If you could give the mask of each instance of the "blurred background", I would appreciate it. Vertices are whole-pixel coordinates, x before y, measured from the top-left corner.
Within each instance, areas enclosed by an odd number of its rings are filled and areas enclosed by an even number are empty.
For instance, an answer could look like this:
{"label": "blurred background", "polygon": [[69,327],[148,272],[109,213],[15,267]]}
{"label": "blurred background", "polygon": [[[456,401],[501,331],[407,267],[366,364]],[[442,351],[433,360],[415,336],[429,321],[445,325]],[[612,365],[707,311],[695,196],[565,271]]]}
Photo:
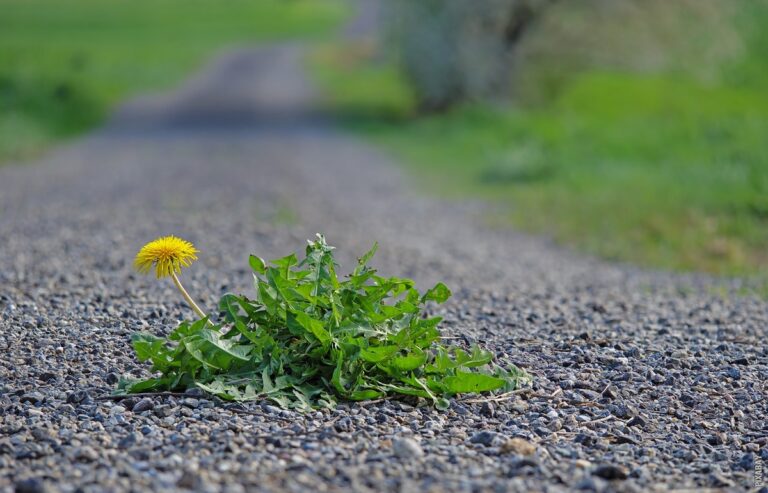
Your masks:
{"label": "blurred background", "polygon": [[306,67],[322,94],[321,109],[342,126],[390,153],[429,192],[455,199],[483,200],[491,204],[487,220],[495,226],[521,228],[603,257],[656,268],[768,278],[768,0],[340,0],[0,0],[0,165],[23,165],[62,140],[101,125],[119,102],[140,93],[173,88],[221,50],[240,44],[282,40],[307,44]]}

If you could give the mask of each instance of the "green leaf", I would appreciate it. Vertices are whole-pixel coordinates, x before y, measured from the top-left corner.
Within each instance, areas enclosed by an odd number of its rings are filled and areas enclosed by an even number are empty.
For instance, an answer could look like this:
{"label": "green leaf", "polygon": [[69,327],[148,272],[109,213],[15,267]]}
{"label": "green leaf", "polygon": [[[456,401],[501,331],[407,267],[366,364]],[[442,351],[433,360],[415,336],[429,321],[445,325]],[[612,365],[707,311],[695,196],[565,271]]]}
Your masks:
{"label": "green leaf", "polygon": [[270,393],[274,391],[276,387],[272,381],[271,377],[269,373],[268,368],[264,368],[262,372],[262,391],[265,393]]}
{"label": "green leaf", "polygon": [[276,290],[266,282],[259,281],[257,282],[258,296],[258,300],[266,311],[271,315],[274,315],[278,313],[280,308],[280,303],[277,298],[278,296]]}
{"label": "green leaf", "polygon": [[129,380],[121,380],[118,384],[118,388],[126,391],[130,393],[134,393],[147,392],[166,389],[167,381],[163,378],[150,378],[142,381],[136,380],[127,381]]}
{"label": "green leaf", "polygon": [[483,366],[490,363],[492,361],[493,357],[492,353],[483,350],[476,346],[472,348],[472,353],[468,354],[460,348],[456,348],[454,352],[456,364],[459,366],[468,367],[476,367]]}
{"label": "green leaf", "polygon": [[351,400],[359,401],[375,399],[379,398],[385,395],[384,391],[376,390],[367,390],[354,391],[350,395]]}
{"label": "green leaf", "polygon": [[391,361],[391,365],[399,371],[412,371],[422,366],[426,360],[426,354],[418,348],[413,348],[413,351],[409,354],[395,357]]}
{"label": "green leaf", "polygon": [[450,402],[448,399],[442,398],[438,398],[435,402],[435,407],[440,410],[444,411],[449,409],[450,407]]}
{"label": "green leaf", "polygon": [[368,263],[377,251],[379,246],[378,242],[374,242],[374,244],[371,249],[358,259],[358,264],[353,272],[352,276],[358,276],[363,272],[366,267]]}
{"label": "green leaf", "polygon": [[322,322],[314,319],[305,313],[301,312],[290,312],[290,313],[287,319],[288,321],[289,329],[292,325],[293,320],[303,329],[314,336],[323,346],[327,346],[330,343],[331,339],[330,335]]}
{"label": "green leaf", "polygon": [[432,397],[430,393],[422,387],[413,385],[401,384],[382,384],[381,387],[391,392],[403,395],[415,396],[419,397],[428,398]]}
{"label": "green leaf", "polygon": [[442,347],[438,347],[435,353],[433,363],[427,367],[427,371],[432,373],[443,374],[447,373],[447,371],[456,367],[455,361],[450,358],[446,349]]}
{"label": "green leaf", "polygon": [[277,269],[282,276],[284,278],[288,279],[290,276],[290,268],[298,264],[298,260],[295,254],[291,254],[279,259],[273,260],[272,263]]}
{"label": "green leaf", "polygon": [[233,400],[245,400],[245,396],[244,394],[237,385],[228,385],[219,380],[215,380],[208,384],[199,382],[195,385],[200,389],[210,393],[224,400],[232,401]]}
{"label": "green leaf", "polygon": [[299,296],[292,289],[292,285],[289,279],[283,277],[280,270],[271,267],[267,269],[267,279],[270,287],[274,289],[280,299],[289,308],[293,308],[292,302]]}
{"label": "green leaf", "polygon": [[344,360],[343,357],[343,353],[339,353],[339,356],[337,357],[336,364],[332,377],[332,382],[336,391],[337,392],[342,395],[347,395],[348,393],[346,386],[348,381],[343,377],[342,372],[343,364]]}
{"label": "green leaf", "polygon": [[210,329],[203,329],[197,334],[186,337],[182,342],[187,351],[196,359],[202,363],[208,366],[219,369],[224,369],[229,368],[232,364],[234,359],[245,362],[249,361],[248,353],[253,349],[247,345],[239,345],[227,339],[222,339],[218,332]]}
{"label": "green leaf", "polygon": [[360,357],[364,360],[373,363],[379,363],[391,357],[399,351],[399,347],[394,345],[388,345],[390,346],[369,347],[365,348],[360,351]]}
{"label": "green leaf", "polygon": [[457,371],[455,375],[446,377],[442,381],[448,392],[456,394],[461,393],[477,393],[495,390],[504,387],[505,383],[505,379],[479,373]]}
{"label": "green leaf", "polygon": [[247,345],[239,345],[231,341],[222,339],[220,334],[217,330],[205,329],[200,332],[201,339],[209,343],[218,350],[236,359],[247,362],[249,359],[248,355],[252,349]]}
{"label": "green leaf", "polygon": [[264,275],[266,271],[266,264],[264,260],[259,257],[254,255],[250,255],[249,259],[249,263],[253,271],[257,274]]}
{"label": "green leaf", "polygon": [[452,294],[448,287],[442,283],[437,283],[434,287],[427,291],[423,298],[424,301],[434,301],[438,303],[444,303]]}
{"label": "green leaf", "polygon": [[225,315],[225,320],[228,322],[233,324],[238,332],[249,338],[250,332],[247,326],[247,318],[240,315],[241,301],[236,295],[226,294],[220,299],[219,308]]}
{"label": "green leaf", "polygon": [[148,333],[137,333],[132,336],[132,345],[140,362],[150,360],[153,364],[154,368],[161,371],[166,368],[172,362],[170,353],[166,347],[165,340]]}

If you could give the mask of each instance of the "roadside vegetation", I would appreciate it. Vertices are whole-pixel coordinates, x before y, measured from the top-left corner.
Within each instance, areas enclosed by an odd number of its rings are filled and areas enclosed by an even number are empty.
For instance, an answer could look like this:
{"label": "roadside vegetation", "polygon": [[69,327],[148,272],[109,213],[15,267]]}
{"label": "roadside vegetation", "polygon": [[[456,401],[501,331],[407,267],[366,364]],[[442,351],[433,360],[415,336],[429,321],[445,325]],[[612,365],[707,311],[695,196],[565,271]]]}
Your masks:
{"label": "roadside vegetation", "polygon": [[79,133],[101,122],[115,103],[136,92],[169,87],[187,75],[216,50],[233,43],[258,40],[315,36],[329,32],[345,17],[347,6],[340,0],[229,0],[224,7],[214,0],[0,0],[0,162],[21,159],[39,152],[58,139]]}
{"label": "roadside vegetation", "polygon": [[768,63],[764,55],[768,49],[768,2],[700,2],[695,9],[690,2],[649,2],[650,12],[627,0],[624,8],[587,9],[591,1],[552,3],[515,49],[508,81],[509,104],[470,96],[437,111],[424,103],[423,88],[402,68],[402,47],[397,44],[329,45],[317,51],[312,60],[315,74],[327,91],[329,104],[353,127],[394,153],[434,192],[455,197],[478,197],[497,203],[494,220],[551,236],[564,243],[610,258],[670,269],[702,271],[726,275],[768,275],[768,109]]}

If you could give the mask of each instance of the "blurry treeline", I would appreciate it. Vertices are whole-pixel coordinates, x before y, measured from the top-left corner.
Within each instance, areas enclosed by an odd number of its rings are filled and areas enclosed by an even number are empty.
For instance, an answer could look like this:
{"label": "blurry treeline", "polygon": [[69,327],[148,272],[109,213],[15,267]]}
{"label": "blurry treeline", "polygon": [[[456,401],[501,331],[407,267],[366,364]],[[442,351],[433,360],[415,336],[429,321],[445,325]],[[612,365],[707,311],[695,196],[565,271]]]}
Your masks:
{"label": "blurry treeline", "polygon": [[354,127],[393,149],[439,193],[476,196],[503,204],[500,220],[606,257],[661,267],[732,274],[768,273],[768,0],[386,0],[385,39],[368,47],[358,43],[329,49],[317,56],[316,71],[335,102],[352,119]]}
{"label": "blurry treeline", "polygon": [[761,83],[768,80],[768,0],[390,0],[387,10],[390,42],[397,48],[401,65],[423,108],[429,110],[444,109],[462,101],[512,96],[525,101],[538,101],[552,98],[572,77],[585,70],[616,70],[640,73],[675,73],[694,78],[704,83]]}

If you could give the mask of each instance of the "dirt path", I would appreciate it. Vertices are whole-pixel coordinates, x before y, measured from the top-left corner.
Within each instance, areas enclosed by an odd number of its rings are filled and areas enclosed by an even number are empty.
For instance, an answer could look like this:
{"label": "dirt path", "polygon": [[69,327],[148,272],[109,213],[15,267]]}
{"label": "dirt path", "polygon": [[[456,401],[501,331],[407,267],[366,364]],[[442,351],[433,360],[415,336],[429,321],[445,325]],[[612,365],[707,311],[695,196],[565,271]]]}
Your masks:
{"label": "dirt path", "polygon": [[[223,55],[176,92],[139,99],[125,106],[104,129],[55,151],[39,162],[0,168],[0,487],[1,491],[101,490],[306,491],[565,491],[578,487],[596,491],[711,487],[750,488],[756,463],[766,458],[768,351],[765,344],[768,304],[755,299],[714,296],[706,278],[661,275],[609,264],[566,252],[541,239],[485,228],[478,205],[450,203],[417,196],[385,155],[338,130],[315,110],[317,98],[302,69],[301,47],[284,45],[241,50]],[[375,264],[388,274],[414,277],[423,285],[442,279],[454,289],[455,297],[442,309],[446,331],[468,342],[481,342],[504,359],[526,367],[536,378],[531,392],[495,403],[456,403],[447,413],[389,401],[303,416],[257,403],[244,406],[250,415],[223,408],[199,396],[151,399],[134,410],[137,399],[116,403],[94,399],[112,389],[119,375],[147,372],[134,358],[127,342],[133,330],[168,331],[187,313],[170,286],[131,272],[132,255],[144,242],[160,234],[176,234],[193,241],[202,250],[201,261],[185,274],[190,289],[210,307],[225,290],[249,292],[248,253],[272,258],[297,250],[316,232],[324,232],[346,263],[378,240],[382,248]],[[504,445],[515,436],[534,443],[536,454],[523,457]]]}

